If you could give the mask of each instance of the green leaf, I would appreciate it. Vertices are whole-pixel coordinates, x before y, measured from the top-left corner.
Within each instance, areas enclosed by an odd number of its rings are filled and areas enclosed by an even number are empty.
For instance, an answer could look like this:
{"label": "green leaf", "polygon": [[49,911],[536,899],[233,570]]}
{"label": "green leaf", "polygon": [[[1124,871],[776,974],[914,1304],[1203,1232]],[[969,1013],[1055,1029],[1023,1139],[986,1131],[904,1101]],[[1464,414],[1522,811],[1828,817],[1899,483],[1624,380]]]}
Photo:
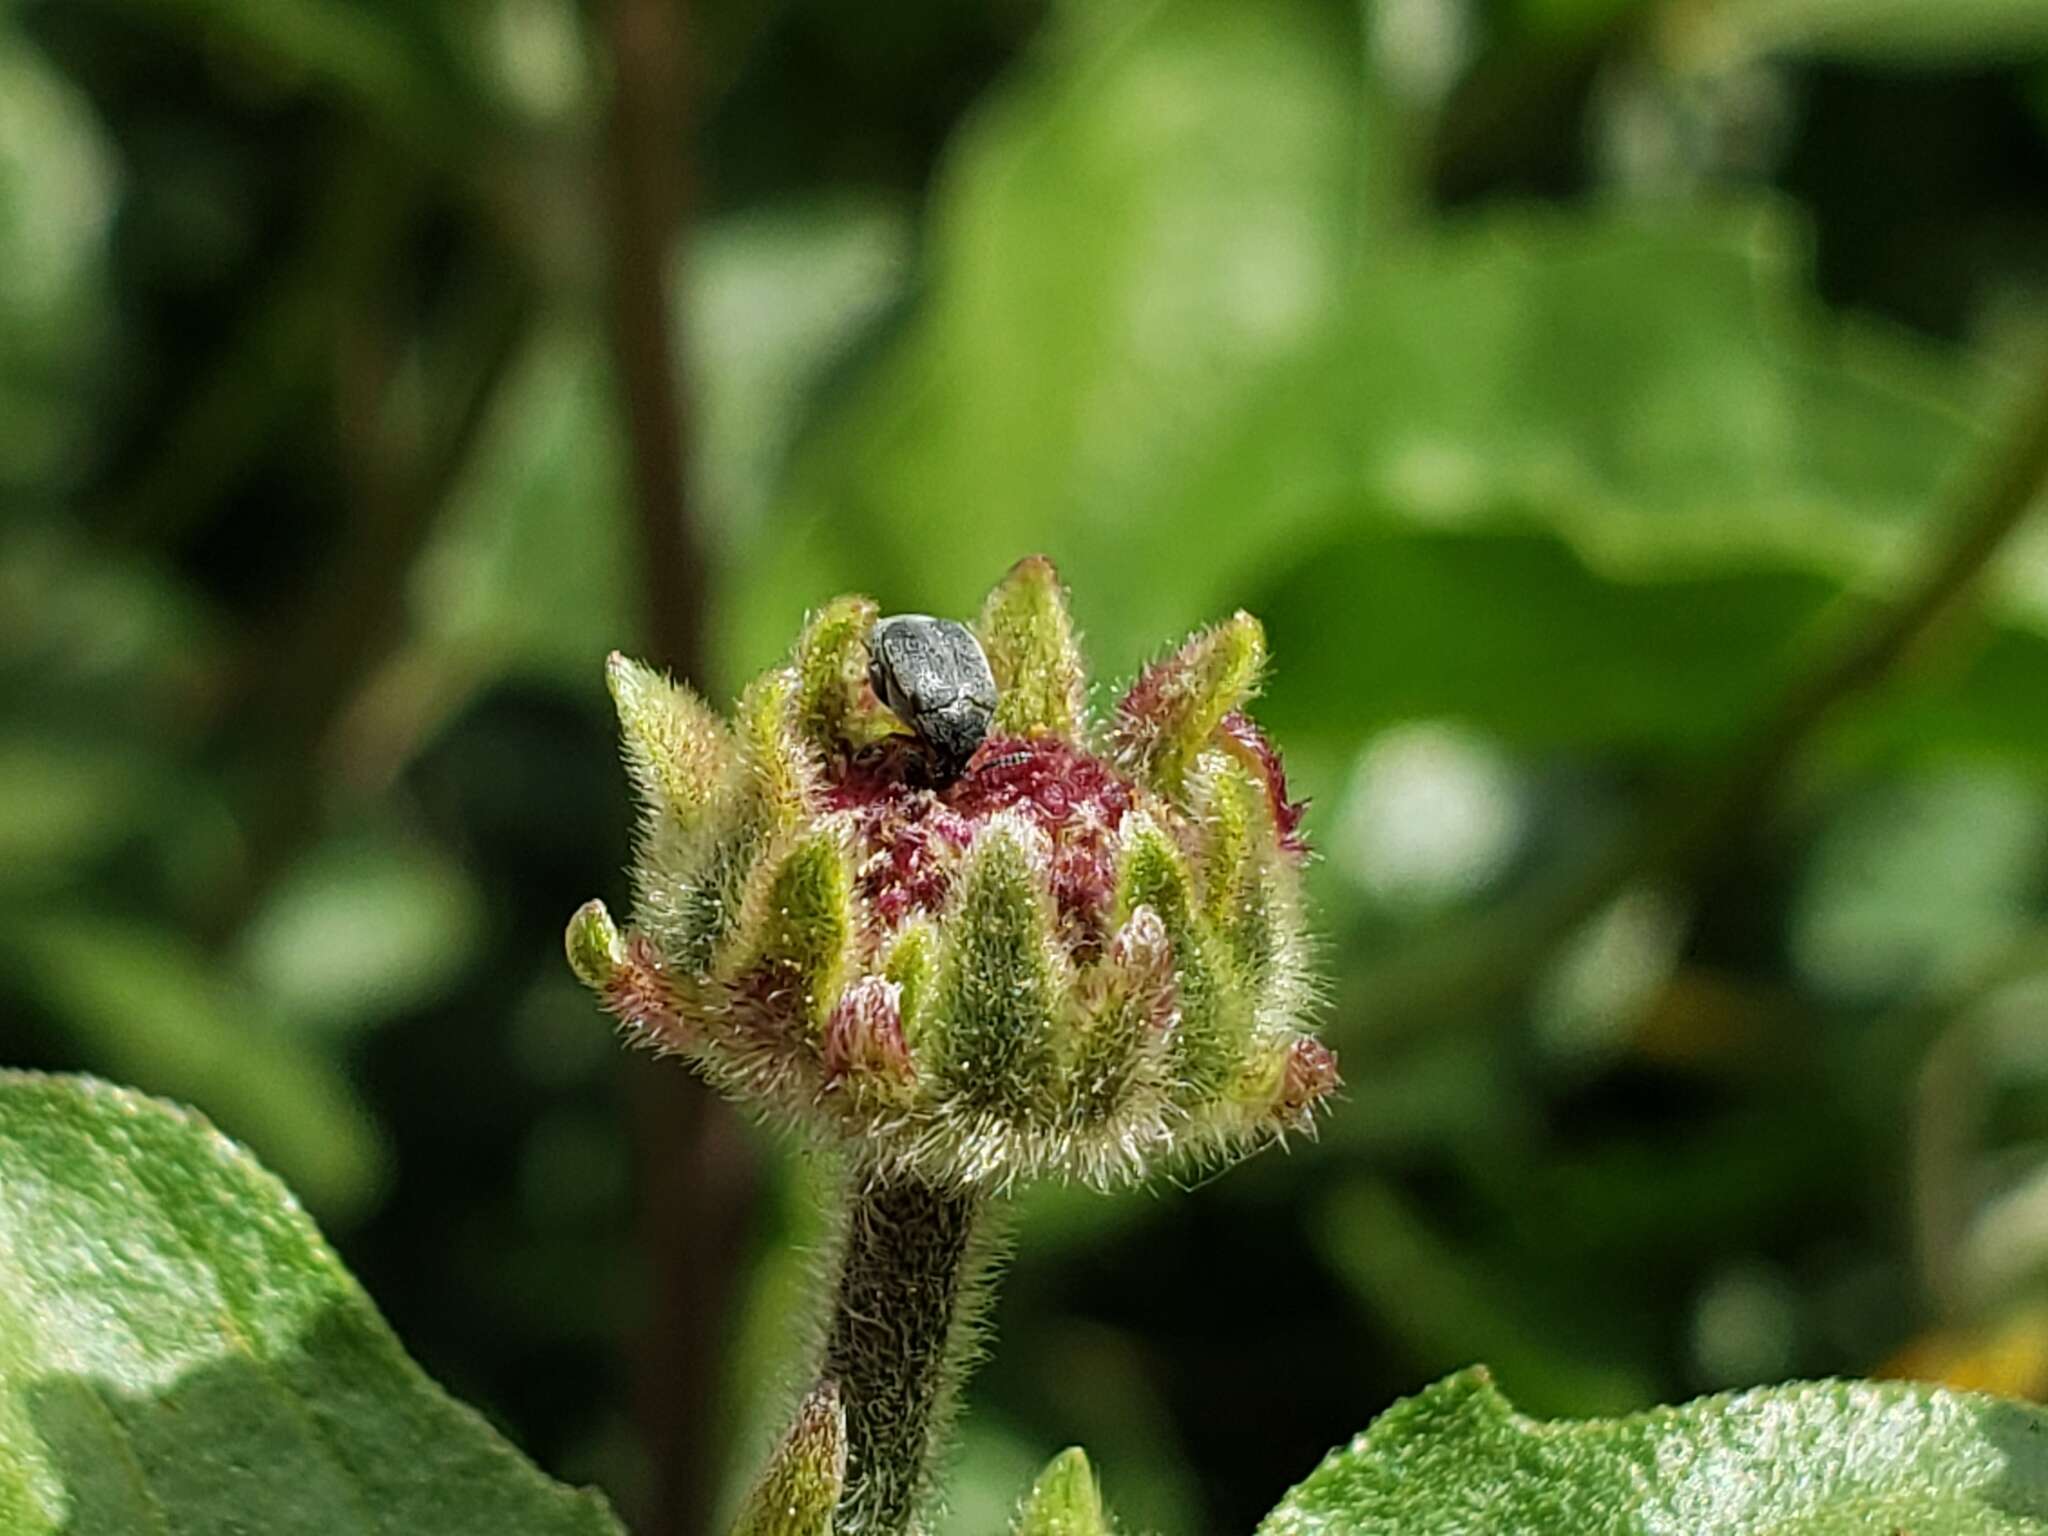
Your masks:
{"label": "green leaf", "polygon": [[1240,438],[1219,437],[1210,480],[1248,522],[1295,532],[1338,515],[1424,533],[1545,528],[1606,581],[1762,568],[1874,579],[1905,551],[1978,439],[1974,427],[1996,384],[1964,356],[1830,315],[1811,292],[1806,232],[1783,206],[1766,202],[1682,209],[1504,210],[1456,221],[1415,252],[1395,252],[1363,273],[1321,353],[1299,360],[1296,434],[1275,440],[1267,422]]}
{"label": "green leaf", "polygon": [[999,700],[992,731],[1007,734],[1049,733],[1079,740],[1086,729],[1087,677],[1085,663],[1071,622],[1066,594],[1055,567],[1041,555],[1020,559],[989,593],[975,627],[997,683]]}
{"label": "green leaf", "polygon": [[2037,0],[1946,0],[1934,5],[1921,0],[1722,0],[1721,4],[1701,6],[1695,16],[1675,29],[1668,46],[1679,62],[1726,66],[1760,53],[1787,53],[1937,69],[2026,62],[2048,55],[2048,9]]}
{"label": "green leaf", "polygon": [[332,0],[125,0],[139,14],[157,16],[219,44],[232,44],[271,66],[284,81],[304,81],[367,118],[410,147],[441,161],[461,165],[472,163],[480,127],[489,125],[480,101],[442,53],[420,8],[393,7],[378,15],[378,8]]}
{"label": "green leaf", "polygon": [[1360,1304],[1400,1339],[1421,1373],[1459,1364],[1480,1353],[1490,1360],[1522,1398],[1540,1409],[1569,1413],[1606,1412],[1641,1407],[1659,1396],[1647,1372],[1633,1363],[1626,1349],[1631,1331],[1605,1307],[1594,1329],[1559,1302],[1559,1287],[1489,1261],[1490,1255],[1448,1242],[1386,1182],[1360,1176],[1333,1194],[1316,1229],[1318,1244],[1336,1277],[1351,1287]]}
{"label": "green leaf", "polygon": [[[1266,618],[1276,666],[1260,715],[1293,749],[1349,748],[1370,731],[1401,719],[1452,715],[1523,746],[1592,745],[1668,757],[1718,750],[1778,691],[1817,620],[1849,592],[1889,590],[1925,546],[1956,475],[1976,451],[1996,382],[1967,358],[1828,317],[1812,297],[1796,224],[1768,205],[1668,213],[1499,213],[1452,227],[1422,260],[1395,259],[1363,279],[1347,335],[1332,340],[1322,382],[1299,388],[1334,418],[1288,443],[1293,465],[1239,448],[1219,460],[1212,484],[1237,486],[1245,518],[1292,539],[1264,556],[1268,579],[1239,598]],[[1999,752],[2040,760],[2048,735],[2015,701],[2048,674],[2040,606],[2012,587],[1998,592],[2000,626],[1963,621],[1939,637],[1939,666],[1912,657],[1932,696],[1919,695],[1910,668],[1855,726],[1861,748]],[[1306,472],[1319,482],[1315,496],[1257,491]],[[1354,467],[1343,469],[1329,444],[1342,439]]]}
{"label": "green leaf", "polygon": [[283,1168],[316,1209],[344,1215],[368,1203],[381,1174],[381,1150],[369,1114],[329,1052],[290,1031],[248,988],[175,931],[76,910],[62,910],[14,920],[0,936],[0,961],[22,992],[71,1031],[82,1059],[115,1075],[197,1102]]}
{"label": "green leaf", "polygon": [[424,654],[449,670],[451,683],[467,686],[499,674],[541,677],[583,690],[595,663],[621,640],[617,615],[629,611],[632,574],[630,499],[624,485],[623,446],[611,415],[611,383],[601,351],[573,327],[560,322],[543,326],[499,391],[470,466],[413,574],[410,610]]}
{"label": "green leaf", "polygon": [[470,1410],[449,1399],[415,1365],[282,1184],[197,1115],[95,1080],[0,1072],[0,1527],[14,1536],[245,1531],[274,1536],[384,1532],[418,1536],[619,1536],[600,1497],[552,1484]]}
{"label": "green leaf", "polygon": [[1058,951],[1052,939],[1053,918],[1026,825],[1002,822],[980,835],[961,874],[943,928],[945,948],[931,1026],[945,1032],[937,1055],[950,1090],[980,1109],[992,1110],[1018,1122],[1045,1111],[1055,1068],[1044,1020],[1055,1016],[1059,994]]}
{"label": "green leaf", "polygon": [[473,957],[482,923],[479,895],[459,866],[425,843],[373,835],[334,837],[310,850],[284,877],[240,937],[236,950],[242,970],[294,1027],[341,1031],[382,1020],[441,995]]}
{"label": "green leaf", "polygon": [[[835,376],[899,298],[909,276],[914,230],[908,209],[882,194],[837,192],[828,197],[758,205],[697,223],[670,277],[682,308],[680,367],[695,388],[694,497],[722,534],[741,544],[761,538],[761,519],[793,442],[819,398],[832,395]],[[833,588],[828,584],[804,592],[804,604]],[[789,626],[783,622],[770,641],[779,650]]]}
{"label": "green leaf", "polygon": [[965,614],[1012,559],[1042,549],[1071,585],[1092,654],[1126,671],[1163,635],[1208,608],[1228,553],[1204,547],[1241,526],[1235,511],[1203,485],[1212,436],[1245,437],[1271,368],[1325,332],[1357,232],[1361,145],[1358,38],[1339,10],[1307,1],[1174,0],[1164,5],[1070,7],[957,138],[933,205],[927,287],[913,316],[800,447],[789,488],[776,507],[781,536],[759,542],[720,637],[742,665],[764,664],[795,614],[831,585],[873,592],[891,605]]}
{"label": "green leaf", "polygon": [[161,776],[158,765],[140,753],[98,743],[70,740],[48,731],[0,733],[0,891],[10,896],[58,883],[132,834],[149,809],[147,794]]}
{"label": "green leaf", "polygon": [[[1519,744],[1611,747],[1669,758],[1720,750],[1779,687],[1812,622],[1848,593],[1887,591],[1920,554],[2000,385],[1979,358],[1829,311],[1812,291],[1809,231],[1789,204],[1757,199],[1661,208],[1495,209],[1394,235],[1359,224],[1354,200],[1363,146],[1356,83],[1334,79],[1328,22],[1292,5],[1229,8],[1182,0],[1058,28],[965,135],[933,209],[930,282],[911,321],[807,441],[777,512],[776,569],[748,565],[723,634],[752,662],[821,586],[859,586],[894,604],[956,612],[1009,554],[1042,548],[1072,585],[1079,624],[1114,675],[1187,615],[1244,604],[1269,622],[1277,681],[1262,714],[1296,752],[1348,756],[1362,735],[1395,719],[1456,715]],[[2001,626],[1951,630],[1929,699],[1902,676],[1859,746],[2048,756],[2048,733],[2019,701],[2048,674],[2042,602],[1995,580]],[[1239,236],[1210,224],[1292,230],[1287,281],[1235,284]],[[1192,104],[1145,120],[1143,157],[1131,153],[1137,101]],[[1240,90],[1270,100],[1285,79],[1286,114],[1231,108]],[[1236,202],[1251,183],[1269,206],[1254,220]],[[1207,318],[1176,324],[1183,302]]]}
{"label": "green leaf", "polygon": [[2048,1531],[2048,1412],[1999,1400],[1903,1384],[1831,1382],[1755,1390],[1613,1420],[1543,1423],[1516,1413],[1483,1370],[1473,1368],[1396,1405],[1293,1489],[1260,1527],[1260,1536],[1627,1536],[1667,1532],[1722,1536],[2013,1536]]}
{"label": "green leaf", "polygon": [[0,436],[0,488],[12,496],[45,492],[74,476],[76,458],[85,453],[95,354],[108,345],[111,312],[106,293],[107,237],[117,200],[116,155],[84,96],[36,50],[17,37],[0,11],[0,268],[10,275],[0,292],[0,415],[9,425]]}
{"label": "green leaf", "polygon": [[1375,730],[1405,719],[1454,716],[1516,745],[1543,749],[1587,745],[1686,756],[1724,744],[1783,677],[1787,644],[1823,610],[1835,589],[1818,575],[1767,570],[1643,582],[1608,580],[1554,538],[1534,528],[1511,532],[1359,534],[1314,543],[1287,575],[1254,600],[1268,622],[1275,667],[1259,716],[1295,752],[1321,743],[1344,751]]}

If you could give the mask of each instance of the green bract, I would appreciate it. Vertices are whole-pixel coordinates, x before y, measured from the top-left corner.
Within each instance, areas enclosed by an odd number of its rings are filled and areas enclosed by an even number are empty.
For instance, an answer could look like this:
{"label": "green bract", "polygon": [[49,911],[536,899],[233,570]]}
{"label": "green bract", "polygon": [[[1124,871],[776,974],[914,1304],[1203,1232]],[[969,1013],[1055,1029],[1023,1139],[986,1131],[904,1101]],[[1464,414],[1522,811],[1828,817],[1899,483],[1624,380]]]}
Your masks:
{"label": "green bract", "polygon": [[731,1536],[831,1536],[834,1512],[841,1496],[846,1475],[847,1437],[845,1418],[836,1384],[822,1383],[811,1391],[798,1406],[795,1420],[745,1501]]}
{"label": "green bract", "polygon": [[1112,1536],[1114,1525],[1104,1508],[1092,1468],[1085,1453],[1076,1446],[1061,1453],[1042,1472],[1020,1506],[1011,1536]]}
{"label": "green bract", "polygon": [[1023,560],[990,595],[973,628],[999,686],[993,728],[960,775],[933,788],[915,740],[869,685],[867,637],[880,615],[868,598],[840,597],[813,614],[788,663],[749,684],[728,724],[686,688],[618,655],[609,666],[629,770],[642,803],[634,924],[622,932],[599,902],[576,914],[566,940],[574,969],[640,1042],[688,1056],[731,1095],[854,1146],[877,1171],[984,1188],[1048,1172],[1107,1186],[1176,1160],[1226,1157],[1308,1121],[1336,1081],[1334,1057],[1303,1028],[1311,990],[1298,874],[1306,853],[1277,753],[1244,711],[1266,662],[1262,630],[1248,614],[1201,633],[1141,675],[1104,723],[1089,718],[1086,680],[1057,575],[1043,558]]}

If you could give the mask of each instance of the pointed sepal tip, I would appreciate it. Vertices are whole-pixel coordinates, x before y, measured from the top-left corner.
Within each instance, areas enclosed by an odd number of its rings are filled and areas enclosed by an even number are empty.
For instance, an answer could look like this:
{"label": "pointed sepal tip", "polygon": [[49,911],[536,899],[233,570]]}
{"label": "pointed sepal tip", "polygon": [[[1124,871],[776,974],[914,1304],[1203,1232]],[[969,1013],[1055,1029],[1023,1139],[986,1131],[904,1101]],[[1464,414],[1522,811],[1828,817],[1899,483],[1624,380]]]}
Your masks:
{"label": "pointed sepal tip", "polygon": [[1057,1455],[1038,1477],[1021,1507],[1012,1536],[1111,1536],[1113,1528],[1102,1501],[1097,1480],[1084,1450],[1073,1446]]}
{"label": "pointed sepal tip", "polygon": [[997,734],[1016,736],[1053,735],[1072,741],[1082,740],[1086,726],[1086,670],[1068,610],[1066,592],[1051,561],[1039,554],[1018,561],[989,594],[975,627],[1000,690],[993,728]]}
{"label": "pointed sepal tip", "polygon": [[793,1425],[775,1450],[763,1474],[749,1494],[732,1531],[732,1536],[831,1536],[834,1514],[844,1488],[847,1454],[845,1415],[837,1383],[827,1380],[816,1385],[799,1404]]}

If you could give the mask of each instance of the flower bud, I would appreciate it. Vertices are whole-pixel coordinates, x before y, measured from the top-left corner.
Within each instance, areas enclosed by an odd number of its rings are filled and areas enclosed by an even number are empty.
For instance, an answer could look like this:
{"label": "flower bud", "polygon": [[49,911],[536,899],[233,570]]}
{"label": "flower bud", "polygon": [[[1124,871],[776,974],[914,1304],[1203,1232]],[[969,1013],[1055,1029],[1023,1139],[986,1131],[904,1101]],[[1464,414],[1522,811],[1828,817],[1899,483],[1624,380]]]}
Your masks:
{"label": "flower bud", "polygon": [[1056,571],[1038,557],[1014,566],[984,604],[970,639],[955,625],[949,645],[916,659],[919,709],[942,712],[956,692],[982,708],[989,676],[997,689],[987,737],[938,773],[913,730],[875,695],[868,646],[889,627],[868,598],[842,597],[816,610],[787,663],[746,687],[727,726],[687,689],[620,657],[609,666],[629,771],[643,807],[632,927],[622,934],[595,903],[576,914],[566,939],[572,968],[639,1040],[686,1053],[725,1090],[858,1151],[864,1162],[939,1185],[995,1185],[1045,1173],[1113,1185],[1168,1165],[1229,1157],[1308,1121],[1336,1083],[1334,1059],[1302,1031],[1313,989],[1299,882],[1305,847],[1277,753],[1244,711],[1266,661],[1262,630],[1247,614],[1198,635],[1141,675],[1103,729],[1088,718],[1085,674]]}
{"label": "flower bud", "polygon": [[1127,821],[1123,840],[1125,855],[1119,883],[1119,908],[1129,912],[1144,904],[1157,913],[1173,948],[1181,1014],[1174,1044],[1179,1070],[1178,1097],[1197,1103],[1217,1095],[1237,1073],[1250,1027],[1252,999],[1219,970],[1219,942],[1199,907],[1192,874],[1176,843],[1154,819],[1138,812]]}
{"label": "flower bud", "polygon": [[1306,803],[1289,800],[1286,773],[1278,751],[1255,722],[1240,710],[1232,710],[1224,716],[1218,727],[1219,740],[1224,749],[1236,756],[1256,777],[1266,791],[1268,811],[1278,845],[1297,862],[1306,858],[1309,849],[1298,828],[1307,808]]}
{"label": "flower bud", "polygon": [[607,661],[607,679],[621,723],[623,756],[654,833],[663,822],[685,838],[699,827],[724,789],[733,756],[731,732],[692,690],[615,651]]}
{"label": "flower bud", "polygon": [[879,614],[872,599],[848,596],[833,600],[813,615],[797,645],[794,667],[797,681],[790,705],[797,731],[811,750],[822,758],[870,744],[897,729],[868,688],[865,638]]}
{"label": "flower bud", "polygon": [[797,1034],[818,1036],[838,993],[853,935],[852,885],[838,834],[830,827],[810,832],[779,858],[764,858],[741,910],[741,930],[748,941],[739,947],[728,979],[738,996],[759,1013],[765,1027],[789,1026]]}

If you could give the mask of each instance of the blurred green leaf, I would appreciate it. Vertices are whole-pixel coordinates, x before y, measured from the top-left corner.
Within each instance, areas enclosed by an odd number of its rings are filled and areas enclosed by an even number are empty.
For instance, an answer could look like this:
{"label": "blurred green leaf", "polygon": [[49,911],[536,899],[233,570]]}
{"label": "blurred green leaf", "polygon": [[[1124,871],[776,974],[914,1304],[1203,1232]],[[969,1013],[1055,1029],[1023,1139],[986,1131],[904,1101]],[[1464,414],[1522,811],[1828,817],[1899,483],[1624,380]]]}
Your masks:
{"label": "blurred green leaf", "polygon": [[411,600],[420,641],[465,677],[493,676],[503,672],[571,680],[580,688],[599,675],[604,655],[620,642],[619,616],[632,610],[630,503],[624,487],[624,441],[612,407],[608,369],[596,342],[559,316],[528,350],[500,392],[478,453],[413,575]]}
{"label": "blurred green leaf", "polygon": [[1007,1529],[1019,1510],[1019,1490],[1027,1489],[1043,1467],[1043,1445],[1034,1445],[1026,1430],[985,1409],[966,1418],[959,1427],[956,1449],[949,1461],[946,1516],[941,1530],[948,1536],[980,1536]]}
{"label": "blurred green leaf", "polygon": [[112,721],[140,720],[152,748],[165,749],[165,725],[187,725],[179,710],[192,703],[221,663],[221,644],[199,595],[176,580],[174,572],[147,556],[120,552],[56,523],[24,520],[0,531],[0,681],[16,700],[34,700],[45,717],[103,728]]}
{"label": "blurred green leaf", "polygon": [[1453,716],[1522,746],[1554,747],[1567,743],[1698,752],[1723,742],[1781,679],[1787,641],[1822,608],[1835,590],[1821,577],[1789,570],[1646,582],[1605,580],[1561,541],[1537,532],[1391,534],[1383,526],[1311,544],[1283,578],[1255,598],[1278,662],[1262,712],[1280,740],[1306,745],[1320,737],[1348,744],[1396,720]]}
{"label": "blurred green leaf", "polygon": [[[1454,716],[1527,746],[1591,745],[1670,755],[1724,745],[1783,684],[1814,619],[1849,593],[1885,584],[1922,549],[1999,383],[1962,355],[1821,317],[1789,226],[1768,209],[1665,215],[1494,215],[1464,227],[1422,258],[1372,273],[1309,398],[1328,399],[1354,468],[1348,486],[1329,473],[1313,518],[1277,491],[1244,506],[1258,526],[1320,535],[1267,546],[1265,582],[1240,597],[1267,617],[1278,665],[1267,712],[1282,740],[1336,746],[1398,719]],[[2040,606],[2013,590],[1993,623],[1957,622],[1915,657],[1884,709],[1856,726],[1860,747],[1999,751],[2041,762],[2048,739],[2016,701],[2048,675]],[[1275,457],[1243,482],[1282,486],[1300,464]]]}
{"label": "blurred green leaf", "polygon": [[287,1170],[315,1207],[342,1215],[359,1208],[375,1190],[382,1154],[373,1125],[346,1078],[322,1052],[292,1038],[219,968],[175,931],[77,912],[18,917],[0,937],[0,960],[15,972],[22,991],[73,1033],[80,1058],[131,1081],[201,1102],[221,1122]]}
{"label": "blurred green leaf", "polygon": [[383,1018],[437,996],[471,958],[482,918],[477,894],[460,868],[420,843],[364,837],[331,840],[312,851],[284,879],[245,930],[240,941],[240,966],[292,1027],[342,1028]]}
{"label": "blurred green leaf", "polygon": [[1897,333],[1829,318],[1810,291],[1804,233],[1784,208],[1760,205],[1693,209],[1491,213],[1454,226],[1428,249],[1367,272],[1328,355],[1319,393],[1339,402],[1369,504],[1411,524],[1462,529],[1495,517],[1539,516],[1605,574],[1711,570],[1766,561],[1833,571],[1865,569],[1928,513],[1937,490],[1973,445],[1972,418],[1988,389],[1963,359]]}
{"label": "blurred green leaf", "polygon": [[102,853],[134,829],[146,810],[147,791],[157,767],[139,754],[122,751],[105,742],[68,740],[49,733],[0,734],[0,893],[12,896],[52,885]]}
{"label": "blurred green leaf", "polygon": [[[1846,593],[1819,571],[1770,564],[1720,574],[1639,579],[1605,577],[1562,542],[1523,527],[1495,532],[1387,534],[1383,508],[1361,512],[1363,528],[1313,544],[1270,585],[1247,594],[1248,605],[1265,616],[1277,666],[1260,714],[1304,761],[1336,760],[1362,737],[1396,722],[1448,716],[1498,735],[1517,748],[1621,750],[1655,759],[1694,758],[1725,746],[1789,680],[1802,644]],[[2048,720],[2026,704],[2048,681],[2048,639],[2028,617],[2000,624],[1981,617],[1952,623],[1841,725],[1837,743],[1854,756],[1949,760],[1992,754],[2037,773],[2048,765]],[[1319,796],[1336,787],[1308,774],[1302,787]]]}
{"label": "blurred green leaf", "polygon": [[1517,1414],[1483,1371],[1471,1369],[1396,1405],[1291,1491],[1259,1529],[1263,1536],[1446,1536],[1482,1529],[1494,1536],[1625,1536],[1664,1529],[1735,1536],[2013,1536],[2048,1531],[2048,1413],[2018,1404],[1903,1385],[1835,1382],[1758,1390],[1615,1420],[1548,1425]]}
{"label": "blurred green leaf", "polygon": [[749,566],[729,645],[736,665],[754,666],[778,650],[792,618],[831,584],[858,585],[941,611],[965,611],[1011,560],[1035,549],[1051,553],[1071,582],[1094,652],[1125,668],[1210,599],[1234,552],[1257,542],[1257,530],[1205,483],[1217,437],[1235,442],[1272,421],[1267,374],[1324,330],[1354,244],[1362,142],[1357,38],[1325,8],[1293,0],[1262,6],[1184,0],[1099,13],[1073,7],[959,137],[935,201],[927,289],[906,333],[865,371],[847,406],[809,438],[781,507],[773,561]]}
{"label": "blurred green leaf", "polygon": [[1862,0],[1718,0],[1680,18],[1671,43],[1681,57],[1719,63],[1754,54],[1777,52],[1817,55],[1881,64],[1949,68],[2016,62],[2048,56],[2048,8],[2034,0]]}
{"label": "blurred green leaf", "polygon": [[123,5],[193,31],[202,43],[233,45],[266,64],[285,82],[301,79],[327,93],[410,148],[441,164],[475,152],[487,141],[486,99],[456,69],[431,27],[438,7],[359,0],[118,0]]}
{"label": "blurred green leaf", "polygon": [[1859,1000],[1939,992],[1968,978],[2033,925],[2031,910],[2043,854],[2048,852],[2048,807],[2024,780],[1981,769],[1929,775],[1876,787],[1833,820],[1806,865],[1789,925],[1792,950],[1803,971],[1825,991]]}
{"label": "blurred green leaf", "polygon": [[1525,29],[1540,38],[1571,40],[1594,34],[1601,27],[1610,25],[1631,11],[1648,9],[1653,0],[1515,0],[1509,11],[1517,28]]}
{"label": "blurred green leaf", "polygon": [[117,172],[111,147],[81,92],[14,33],[5,12],[0,10],[0,269],[9,275],[0,288],[0,468],[0,487],[47,490],[78,475],[87,446],[89,388],[101,373],[94,351],[108,339],[107,236],[116,202]]}
{"label": "blurred green leaf", "polygon": [[515,112],[537,125],[570,125],[587,110],[596,87],[585,10],[573,0],[499,0],[495,5],[442,8],[443,27],[451,48]]}
{"label": "blurred green leaf", "polygon": [[[558,678],[582,690],[610,649],[625,642],[620,616],[633,610],[640,581],[621,435],[607,362],[566,313],[544,330],[503,393],[479,453],[414,580],[413,603],[424,644],[442,665],[469,679],[509,672]],[[779,206],[703,225],[679,271],[688,369],[698,410],[693,489],[706,520],[735,557],[764,553],[762,514],[815,389],[902,285],[910,233],[901,210],[878,198],[843,198],[829,203]]]}
{"label": "blurred green leaf", "polygon": [[823,202],[778,204],[707,222],[698,228],[681,265],[683,368],[697,390],[696,492],[707,521],[726,531],[737,550],[757,552],[770,499],[814,401],[831,396],[831,384],[851,349],[901,295],[908,278],[913,229],[907,209],[880,197],[846,197]]}
{"label": "blurred green leaf", "polygon": [[1553,1412],[1583,1414],[1622,1411],[1655,1399],[1653,1379],[1621,1356],[1622,1342],[1612,1314],[1602,1312],[1597,1330],[1584,1317],[1571,1326],[1526,1277],[1491,1272],[1487,1255],[1456,1248],[1428,1228],[1384,1182],[1360,1178],[1329,1199],[1317,1235],[1329,1264],[1371,1310],[1406,1340],[1420,1369],[1435,1371],[1483,1357],[1495,1362],[1517,1395]]}
{"label": "blurred green leaf", "polygon": [[514,1533],[617,1536],[619,1528],[597,1496],[551,1484],[472,1412],[450,1400],[420,1372],[283,1186],[204,1119],[96,1080],[0,1073],[0,1527],[18,1536],[64,1531],[109,1536],[167,1531],[263,1531],[269,1536],[372,1528],[437,1536]]}

